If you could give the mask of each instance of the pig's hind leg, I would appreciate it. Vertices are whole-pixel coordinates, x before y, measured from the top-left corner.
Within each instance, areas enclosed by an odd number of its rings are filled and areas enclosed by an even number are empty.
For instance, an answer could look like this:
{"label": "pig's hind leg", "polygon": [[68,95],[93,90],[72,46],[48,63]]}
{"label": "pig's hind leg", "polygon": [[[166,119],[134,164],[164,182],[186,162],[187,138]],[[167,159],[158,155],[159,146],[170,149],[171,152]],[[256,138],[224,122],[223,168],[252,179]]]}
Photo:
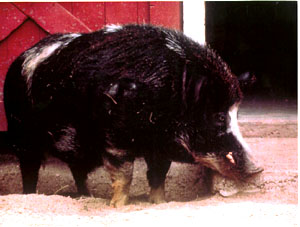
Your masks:
{"label": "pig's hind leg", "polygon": [[41,164],[41,158],[37,157],[36,154],[29,155],[27,152],[28,156],[20,155],[18,155],[20,163],[20,168],[22,177],[23,185],[23,193],[26,194],[32,193],[36,193],[36,188],[38,180],[39,169]]}
{"label": "pig's hind leg", "polygon": [[156,159],[148,157],[144,157],[148,167],[147,176],[148,182],[151,189],[150,191],[149,200],[150,202],[158,204],[158,203],[162,203],[166,202],[165,197],[165,183],[166,175],[170,167],[171,163],[172,162],[168,160],[161,157]]}
{"label": "pig's hind leg", "polygon": [[12,149],[18,158],[20,163],[20,169],[22,178],[23,186],[23,193],[25,194],[36,193],[36,189],[38,180],[39,170],[41,163],[44,158],[44,147],[40,146],[44,142],[43,137],[38,137],[33,132],[20,130],[20,132],[16,133],[11,133],[8,141]]}
{"label": "pig's hind leg", "polygon": [[44,140],[40,137],[34,136],[31,137],[32,133],[28,132],[29,133],[21,133],[15,137],[12,137],[9,141],[10,145],[18,158],[20,163],[20,167],[23,185],[23,193],[26,194],[32,193],[36,193],[36,188],[38,180],[39,170],[41,163],[44,158],[44,147],[41,146]]}
{"label": "pig's hind leg", "polygon": [[[73,163],[74,164],[69,164],[70,169],[72,173],[77,189],[77,193],[81,196],[89,196],[90,194],[87,187],[86,183],[87,177],[88,179],[88,174],[91,170],[92,169],[88,166],[86,166],[82,163],[81,163],[77,165]],[[84,160],[83,162],[85,162]]]}

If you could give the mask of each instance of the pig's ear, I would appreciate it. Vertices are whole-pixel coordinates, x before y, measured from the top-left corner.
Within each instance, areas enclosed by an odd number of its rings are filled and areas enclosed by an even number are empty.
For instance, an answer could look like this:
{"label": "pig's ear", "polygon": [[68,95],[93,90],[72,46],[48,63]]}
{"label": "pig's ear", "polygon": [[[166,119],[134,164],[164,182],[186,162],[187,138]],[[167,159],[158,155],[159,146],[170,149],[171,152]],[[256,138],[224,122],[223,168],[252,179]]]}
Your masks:
{"label": "pig's ear", "polygon": [[251,72],[247,71],[247,72],[242,73],[238,78],[240,86],[242,90],[246,89],[250,87],[255,83],[256,79],[255,75]]}

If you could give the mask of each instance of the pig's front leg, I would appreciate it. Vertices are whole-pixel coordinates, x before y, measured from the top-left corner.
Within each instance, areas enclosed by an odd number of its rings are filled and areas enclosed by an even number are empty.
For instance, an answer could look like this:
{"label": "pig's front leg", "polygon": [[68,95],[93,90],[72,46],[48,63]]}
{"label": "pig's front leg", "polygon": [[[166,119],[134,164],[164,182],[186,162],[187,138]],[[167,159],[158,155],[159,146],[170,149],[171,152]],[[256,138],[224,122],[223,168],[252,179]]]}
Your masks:
{"label": "pig's front leg", "polygon": [[126,205],[128,201],[129,197],[130,184],[131,184],[133,172],[133,167],[134,159],[130,159],[116,160],[109,158],[104,158],[104,163],[105,167],[108,171],[110,173],[112,184],[113,191],[113,195],[111,200],[110,205],[114,207],[118,207]]}

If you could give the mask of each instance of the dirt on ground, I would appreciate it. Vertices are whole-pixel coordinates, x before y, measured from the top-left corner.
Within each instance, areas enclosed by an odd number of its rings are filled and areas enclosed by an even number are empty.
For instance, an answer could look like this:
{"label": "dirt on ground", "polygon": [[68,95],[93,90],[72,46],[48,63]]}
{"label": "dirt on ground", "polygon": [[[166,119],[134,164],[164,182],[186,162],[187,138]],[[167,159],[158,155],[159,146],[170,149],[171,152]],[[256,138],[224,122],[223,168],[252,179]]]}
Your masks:
{"label": "dirt on ground", "polygon": [[[135,164],[135,178],[132,184],[131,197],[129,205],[119,208],[113,208],[108,205],[111,194],[110,182],[105,174],[99,170],[89,176],[90,190],[95,197],[73,197],[65,195],[76,191],[73,180],[67,167],[59,164],[54,159],[40,170],[40,179],[38,185],[38,194],[24,195],[20,194],[22,189],[20,173],[14,159],[4,160],[6,156],[2,156],[2,163],[0,163],[0,187],[2,194],[9,194],[0,196],[0,226],[129,226],[152,226],[156,224],[171,225],[200,226],[200,225],[219,226],[298,226],[297,214],[298,210],[298,155],[297,122],[286,121],[288,122],[240,122],[240,128],[247,142],[253,151],[252,155],[264,168],[264,172],[253,181],[254,186],[244,185],[241,191],[239,186],[233,182],[215,175],[213,180],[215,194],[209,195],[205,194],[198,188],[204,184],[189,176],[194,176],[192,172],[202,171],[192,166],[181,166],[175,163],[168,174],[166,191],[168,203],[156,205],[148,203],[147,198],[149,190],[144,176],[146,171],[143,162],[139,161]],[[102,192],[97,194],[100,187]]]}

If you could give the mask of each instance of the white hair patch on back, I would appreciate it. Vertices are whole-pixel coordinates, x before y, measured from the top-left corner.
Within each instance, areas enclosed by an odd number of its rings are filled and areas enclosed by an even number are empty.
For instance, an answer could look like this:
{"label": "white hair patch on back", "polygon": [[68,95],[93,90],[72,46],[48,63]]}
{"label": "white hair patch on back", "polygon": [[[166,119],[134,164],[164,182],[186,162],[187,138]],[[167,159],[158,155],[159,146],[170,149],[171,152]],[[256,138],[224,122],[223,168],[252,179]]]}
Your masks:
{"label": "white hair patch on back", "polygon": [[121,25],[111,24],[110,25],[106,25],[104,29],[104,33],[111,33],[116,32],[122,29],[123,27]]}
{"label": "white hair patch on back", "polygon": [[239,129],[238,123],[237,116],[239,105],[239,103],[237,103],[230,107],[229,112],[230,119],[229,128],[227,129],[227,133],[232,133],[240,143],[242,146],[246,151],[251,153],[251,150],[247,143],[245,141]]}
{"label": "white hair patch on back", "polygon": [[26,58],[25,59],[23,63],[22,75],[26,77],[27,84],[30,88],[31,86],[31,82],[32,76],[35,70],[38,65],[39,64],[51,55],[55,50],[61,46],[61,42],[60,42],[47,46],[43,47],[45,48],[39,49],[36,47],[29,50],[25,53]]}
{"label": "white hair patch on back", "polygon": [[68,45],[71,41],[80,36],[82,35],[80,34],[74,33],[72,34],[67,34],[62,36],[57,39],[57,42],[52,43],[41,48],[37,46],[28,50],[24,53],[25,59],[22,65],[22,74],[25,78],[27,83],[28,91],[30,91],[32,82],[32,77],[34,73],[34,72],[38,65],[49,57],[58,49]]}
{"label": "white hair patch on back", "polygon": [[[61,41],[64,46],[68,45],[70,42],[77,38],[81,36],[81,34],[79,33],[70,33],[72,34],[67,34],[62,36],[59,40]],[[62,41],[63,40],[65,41]]]}

